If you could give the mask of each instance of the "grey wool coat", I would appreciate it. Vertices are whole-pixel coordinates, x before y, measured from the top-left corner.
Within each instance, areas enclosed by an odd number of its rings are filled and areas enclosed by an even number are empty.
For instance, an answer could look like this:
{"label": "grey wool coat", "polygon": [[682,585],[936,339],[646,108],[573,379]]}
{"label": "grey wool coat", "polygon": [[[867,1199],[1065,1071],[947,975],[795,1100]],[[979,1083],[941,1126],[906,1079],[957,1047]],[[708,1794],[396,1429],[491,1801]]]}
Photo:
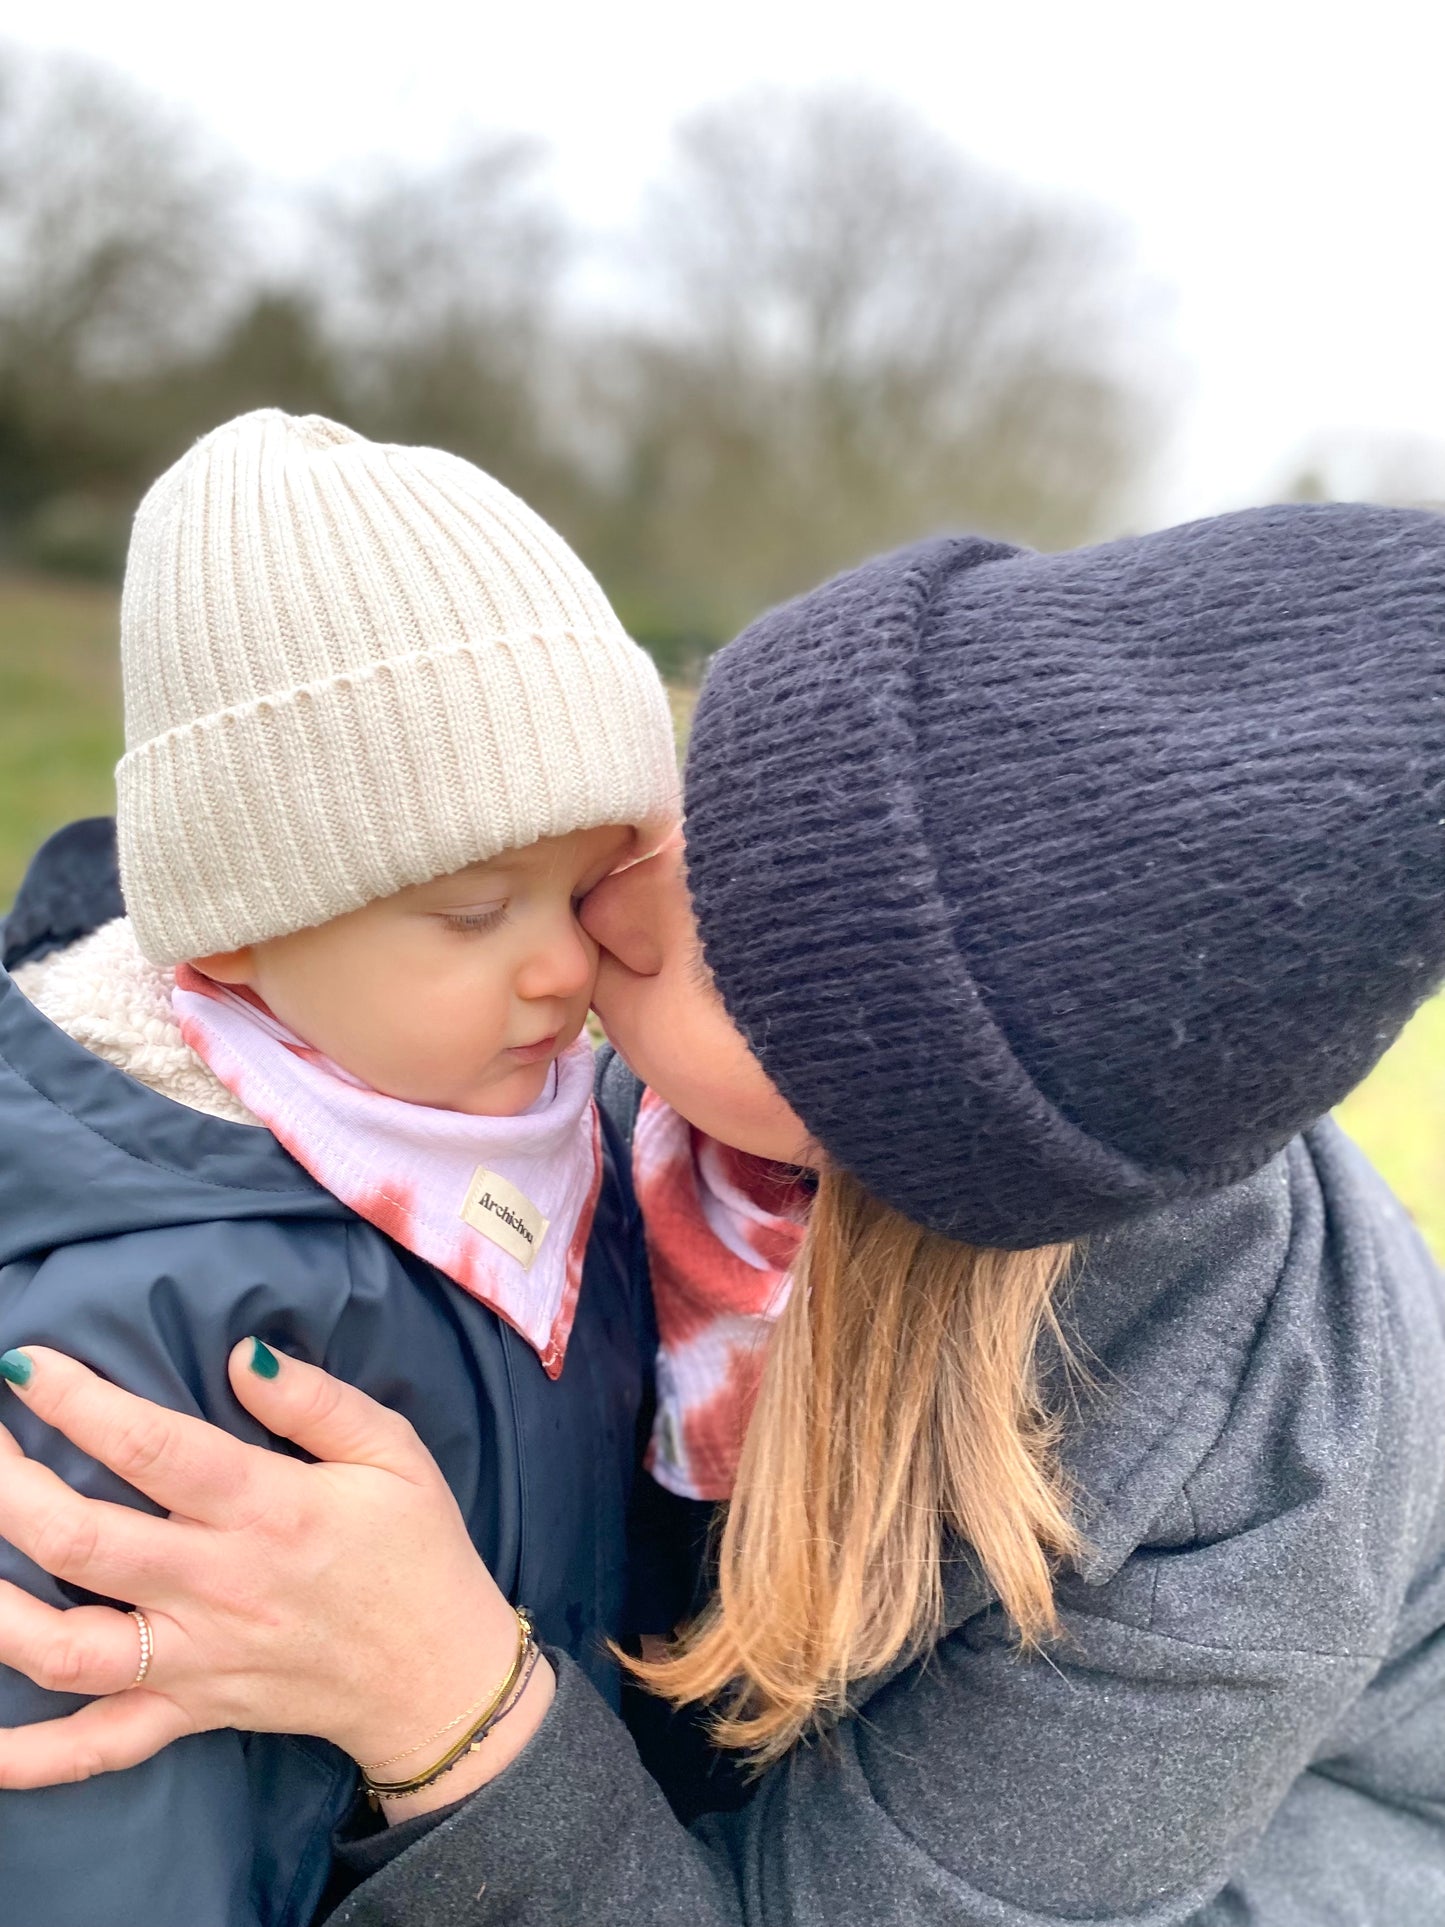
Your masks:
{"label": "grey wool coat", "polygon": [[1394,1199],[1332,1123],[1318,1125],[1247,1182],[1095,1240],[1072,1291],[1069,1315],[1093,1373],[1068,1439],[1090,1551],[1058,1586],[1065,1637],[1042,1658],[1020,1659],[984,1582],[964,1561],[953,1572],[949,1626],[927,1660],[876,1684],[830,1744],[801,1748],[763,1777],[744,1808],[680,1826],[619,1721],[569,1660],[558,1658],[559,1694],[540,1733],[513,1768],[407,1845],[351,1895],[336,1918],[348,1927],[975,1927],[1440,1927],[1445,1921],[1445,1286]]}

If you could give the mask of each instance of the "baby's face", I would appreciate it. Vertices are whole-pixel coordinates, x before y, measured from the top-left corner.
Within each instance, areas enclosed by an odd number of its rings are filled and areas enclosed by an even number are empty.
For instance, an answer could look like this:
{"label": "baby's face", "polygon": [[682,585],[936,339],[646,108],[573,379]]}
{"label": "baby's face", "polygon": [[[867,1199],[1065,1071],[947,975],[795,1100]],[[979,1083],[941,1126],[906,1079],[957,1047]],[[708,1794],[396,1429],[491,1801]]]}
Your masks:
{"label": "baby's face", "polygon": [[580,899],[631,853],[635,837],[629,828],[602,827],[549,838],[447,877],[411,887],[319,926],[218,957],[198,959],[196,966],[220,981],[246,984],[295,1034],[372,1088],[404,1101],[477,1115],[514,1115],[524,1111],[541,1096],[552,1060],[576,1038],[585,1020],[596,974],[597,946],[577,922]]}

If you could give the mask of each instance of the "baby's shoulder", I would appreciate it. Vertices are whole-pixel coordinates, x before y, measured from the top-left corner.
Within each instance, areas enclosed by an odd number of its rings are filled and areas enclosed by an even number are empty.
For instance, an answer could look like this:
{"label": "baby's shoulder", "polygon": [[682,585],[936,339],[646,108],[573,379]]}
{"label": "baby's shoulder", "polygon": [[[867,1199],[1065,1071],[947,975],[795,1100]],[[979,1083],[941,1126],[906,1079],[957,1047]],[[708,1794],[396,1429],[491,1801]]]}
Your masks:
{"label": "baby's shoulder", "polygon": [[194,1342],[199,1332],[245,1334],[263,1322],[314,1340],[329,1332],[345,1313],[353,1291],[350,1243],[345,1220],[247,1215],[135,1224],[106,1235],[59,1243],[27,1262],[0,1266],[0,1316],[8,1327],[16,1313],[64,1332],[65,1327],[153,1327],[179,1346]]}

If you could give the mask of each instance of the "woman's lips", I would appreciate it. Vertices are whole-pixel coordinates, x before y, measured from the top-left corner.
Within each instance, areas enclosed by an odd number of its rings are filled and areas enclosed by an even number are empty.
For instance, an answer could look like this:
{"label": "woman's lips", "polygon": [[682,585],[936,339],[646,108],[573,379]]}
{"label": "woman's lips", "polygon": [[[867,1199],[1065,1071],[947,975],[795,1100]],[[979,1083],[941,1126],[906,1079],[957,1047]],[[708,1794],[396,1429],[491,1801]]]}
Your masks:
{"label": "woman's lips", "polygon": [[553,1055],[560,1035],[559,1031],[528,1045],[509,1048],[506,1053],[520,1064],[529,1064],[544,1060]]}

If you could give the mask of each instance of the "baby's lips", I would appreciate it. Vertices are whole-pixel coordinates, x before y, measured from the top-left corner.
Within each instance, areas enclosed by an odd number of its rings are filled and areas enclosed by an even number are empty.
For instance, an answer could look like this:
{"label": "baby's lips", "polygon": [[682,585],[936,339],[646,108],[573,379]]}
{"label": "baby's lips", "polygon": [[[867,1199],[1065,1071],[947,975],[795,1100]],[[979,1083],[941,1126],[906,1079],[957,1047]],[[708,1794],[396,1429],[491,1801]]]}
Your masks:
{"label": "baby's lips", "polygon": [[507,1048],[505,1053],[524,1063],[530,1063],[539,1061],[554,1054],[562,1034],[560,1030],[540,1039],[536,1040],[531,1043]]}

